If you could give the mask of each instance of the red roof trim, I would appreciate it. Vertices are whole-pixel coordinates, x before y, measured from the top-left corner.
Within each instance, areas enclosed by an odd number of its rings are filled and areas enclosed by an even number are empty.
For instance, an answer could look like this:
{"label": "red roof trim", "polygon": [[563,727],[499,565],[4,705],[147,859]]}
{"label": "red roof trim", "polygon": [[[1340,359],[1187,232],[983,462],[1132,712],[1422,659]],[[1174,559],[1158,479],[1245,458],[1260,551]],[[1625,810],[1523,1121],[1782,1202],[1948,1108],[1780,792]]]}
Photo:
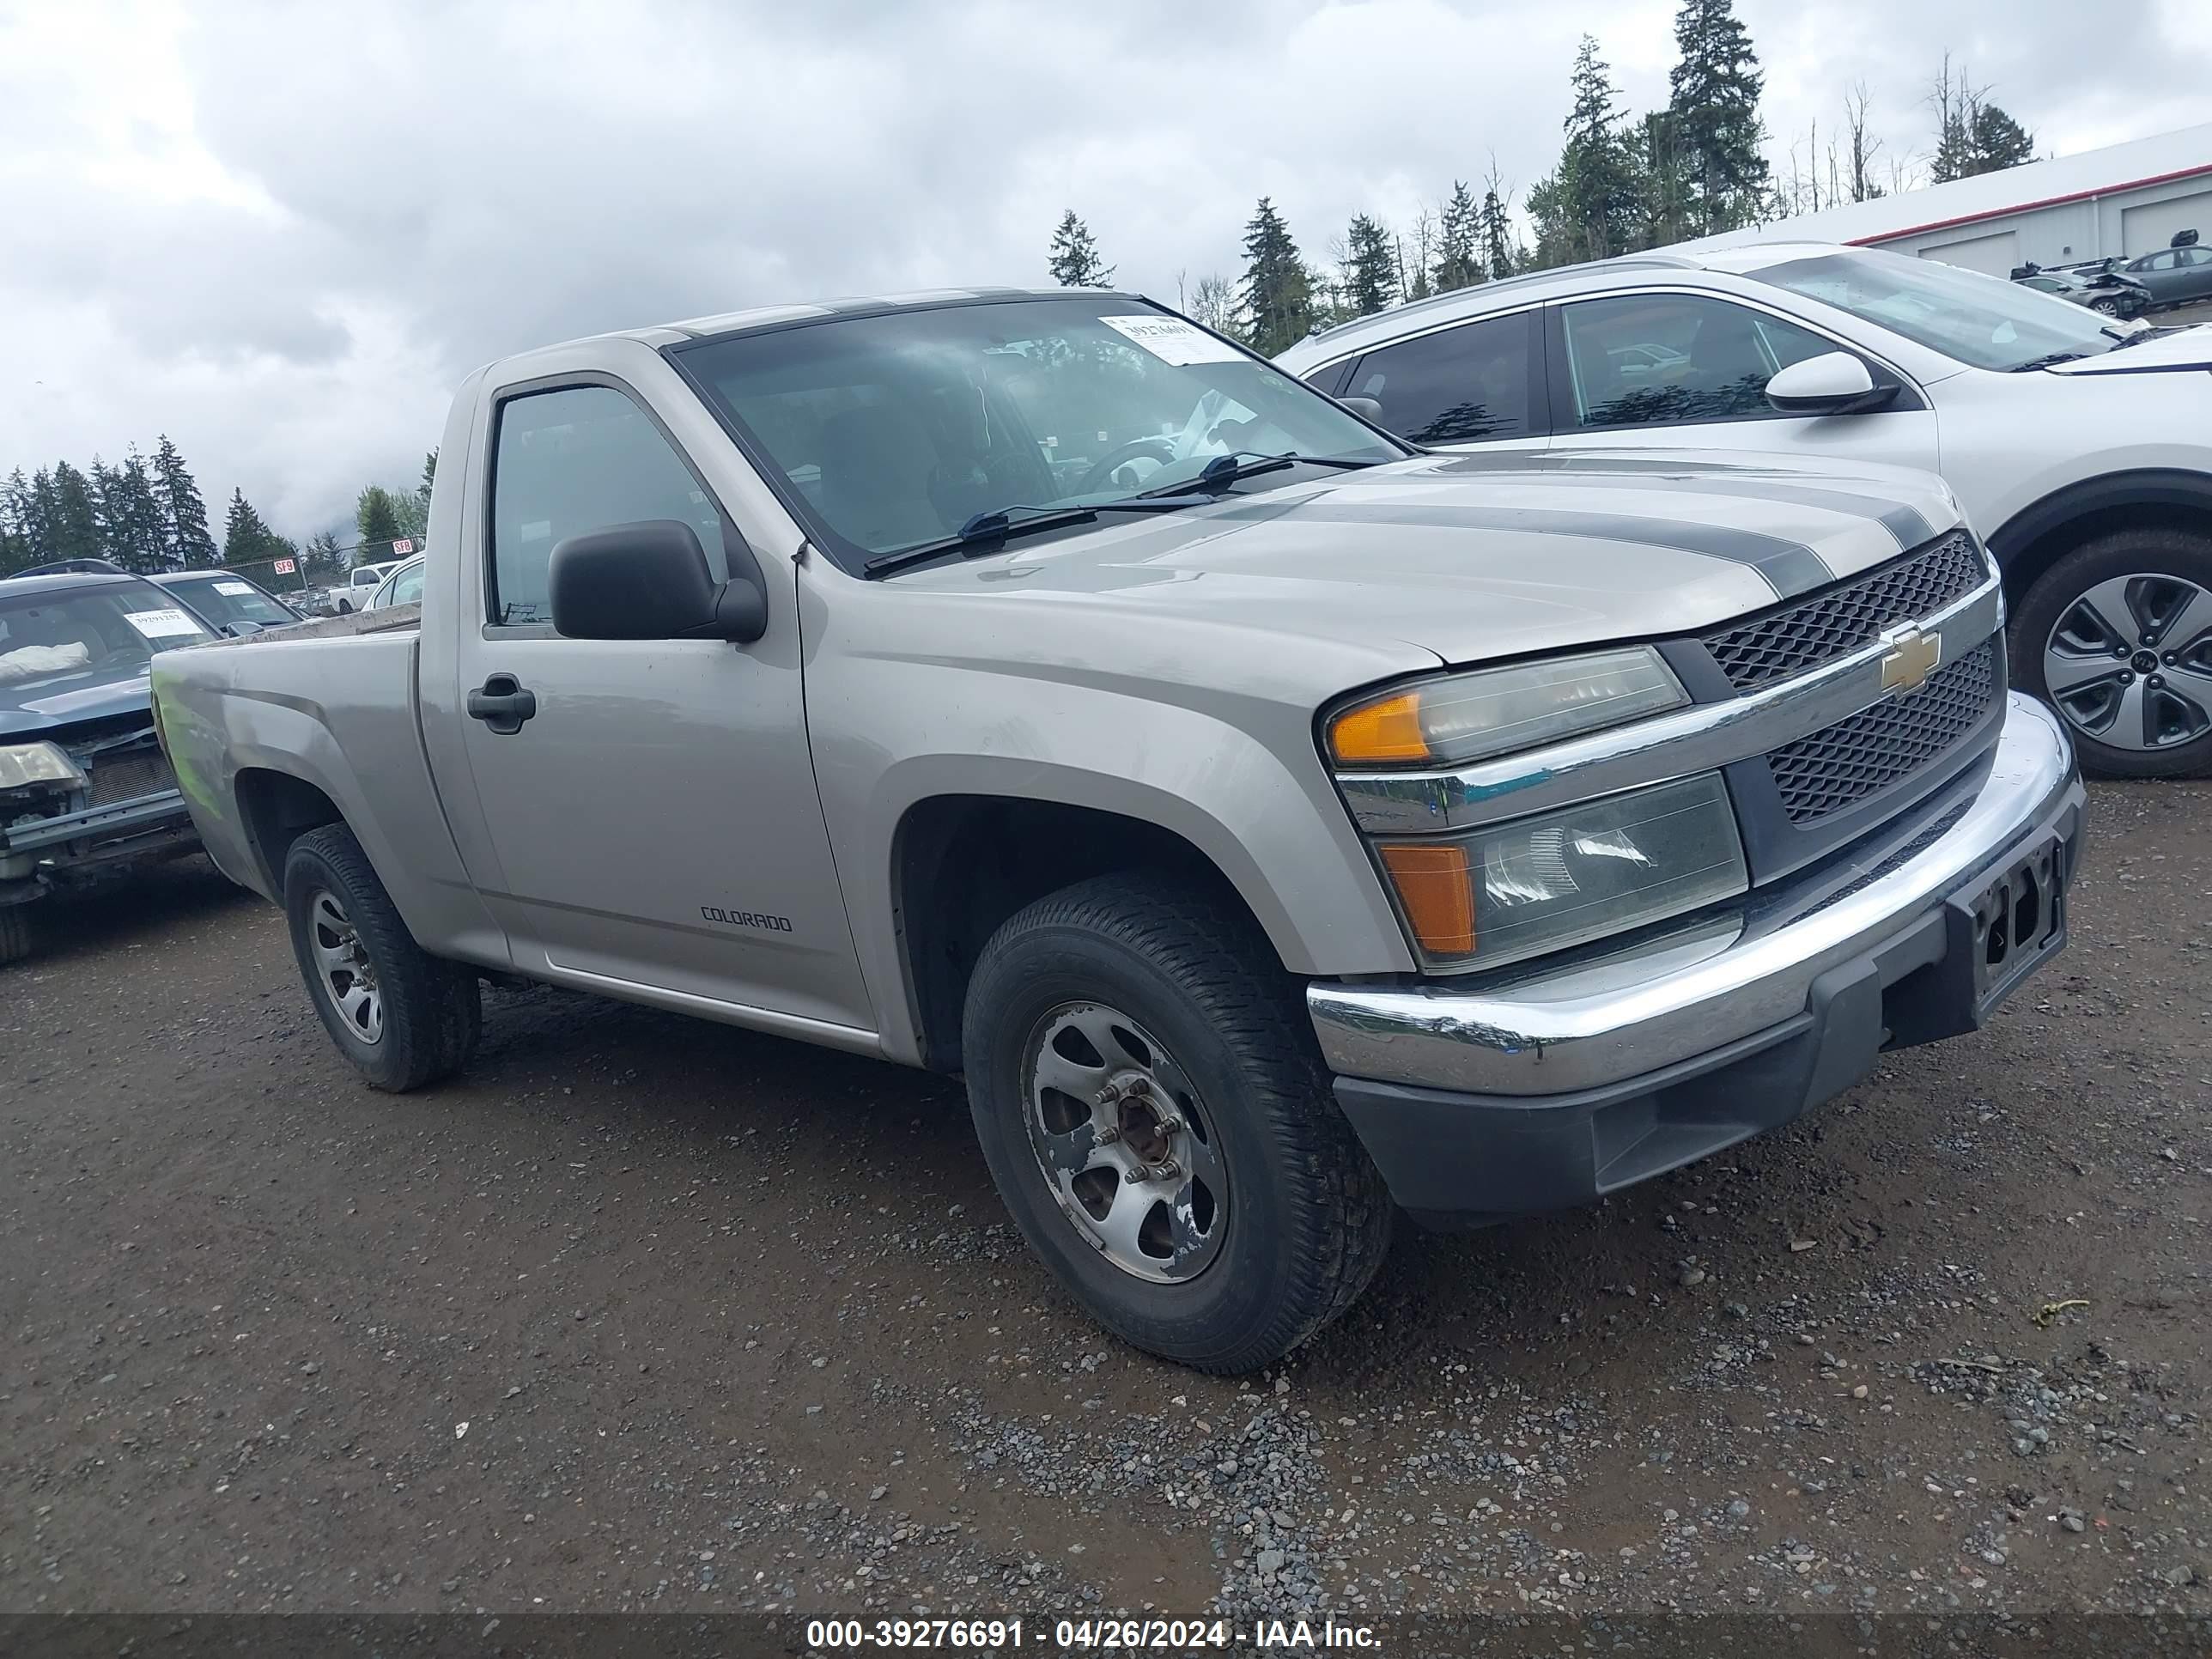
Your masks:
{"label": "red roof trim", "polygon": [[2212,173],[2212,161],[2172,172],[1936,221],[1905,228],[1848,240],[1849,246],[1875,246],[1911,236],[2016,214],[2101,197],[2119,191],[2145,188]]}

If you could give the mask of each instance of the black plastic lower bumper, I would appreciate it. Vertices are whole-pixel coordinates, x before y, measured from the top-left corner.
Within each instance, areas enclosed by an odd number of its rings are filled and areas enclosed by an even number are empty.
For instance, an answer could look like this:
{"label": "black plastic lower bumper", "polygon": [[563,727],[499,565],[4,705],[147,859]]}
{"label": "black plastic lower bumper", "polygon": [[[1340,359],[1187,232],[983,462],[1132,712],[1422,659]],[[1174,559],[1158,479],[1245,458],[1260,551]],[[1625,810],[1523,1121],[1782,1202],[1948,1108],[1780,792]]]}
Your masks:
{"label": "black plastic lower bumper", "polygon": [[2079,807],[2068,810],[2053,832],[1984,872],[1869,949],[1819,975],[1802,1012],[1775,1026],[1672,1066],[1583,1091],[1547,1096],[1484,1095],[1340,1077],[1334,1083],[1339,1101],[1402,1208],[1430,1227],[1460,1228],[1583,1203],[1674,1169],[1790,1121],[1863,1080],[1883,1053],[1978,1030],[2016,988],[2066,941],[2065,890],[2079,851]]}

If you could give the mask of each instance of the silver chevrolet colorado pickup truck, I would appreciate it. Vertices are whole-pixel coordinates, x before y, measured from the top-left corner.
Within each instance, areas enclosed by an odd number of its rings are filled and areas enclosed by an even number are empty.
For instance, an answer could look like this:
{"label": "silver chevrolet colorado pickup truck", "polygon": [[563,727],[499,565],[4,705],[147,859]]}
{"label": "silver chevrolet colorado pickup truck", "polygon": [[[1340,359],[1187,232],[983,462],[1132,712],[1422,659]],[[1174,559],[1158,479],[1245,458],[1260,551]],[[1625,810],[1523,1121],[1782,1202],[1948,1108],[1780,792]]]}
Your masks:
{"label": "silver chevrolet colorado pickup truck", "polygon": [[494,364],[461,388],[441,442],[422,603],[155,659],[163,738],[208,850],[224,871],[284,907],[307,990],[337,1046],[374,1087],[410,1090],[461,1066],[478,1031],[480,978],[543,980],[964,1076],[982,1157],[1034,1249],[1105,1325],[1137,1346],[1212,1370],[1269,1364],[1348,1307],[1377,1268],[1396,1212],[1455,1225],[1594,1199],[1784,1122],[1861,1079],[1882,1052],[1968,1031],[2062,943],[2083,797],[2062,726],[2006,684],[1998,580],[1944,486],[1927,474],[1665,456],[1423,455],[1236,346],[1134,295],[943,292],[726,315],[568,343]]}

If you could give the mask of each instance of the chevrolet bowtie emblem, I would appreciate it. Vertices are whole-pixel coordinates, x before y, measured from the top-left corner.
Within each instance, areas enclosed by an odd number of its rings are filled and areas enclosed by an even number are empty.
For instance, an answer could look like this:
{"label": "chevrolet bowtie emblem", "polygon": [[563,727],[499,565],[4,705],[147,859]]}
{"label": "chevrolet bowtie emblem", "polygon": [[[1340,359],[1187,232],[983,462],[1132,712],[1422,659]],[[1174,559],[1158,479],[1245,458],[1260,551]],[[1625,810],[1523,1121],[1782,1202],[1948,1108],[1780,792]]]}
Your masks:
{"label": "chevrolet bowtie emblem", "polygon": [[1911,691],[1921,689],[1941,661],[1942,641],[1940,633],[1923,633],[1916,628],[1907,628],[1883,635],[1883,641],[1890,647],[1881,660],[1881,683],[1884,691]]}

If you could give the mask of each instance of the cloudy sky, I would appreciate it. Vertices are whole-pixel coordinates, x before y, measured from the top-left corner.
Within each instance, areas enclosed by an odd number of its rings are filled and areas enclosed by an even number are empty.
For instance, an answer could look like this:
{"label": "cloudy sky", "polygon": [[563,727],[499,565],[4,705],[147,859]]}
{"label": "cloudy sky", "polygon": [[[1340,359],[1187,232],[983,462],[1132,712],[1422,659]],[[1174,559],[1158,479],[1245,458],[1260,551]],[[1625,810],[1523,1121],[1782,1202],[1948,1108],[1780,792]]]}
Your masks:
{"label": "cloudy sky", "polygon": [[[1123,283],[1174,301],[1179,278],[1236,271],[1242,225],[1261,193],[1274,198],[1310,257],[1321,257],[1355,210],[1401,222],[1491,165],[1522,190],[1554,160],[1577,36],[1595,33],[1633,108],[1664,100],[1674,0],[1117,0],[1105,6],[1030,0],[421,3],[261,4],[247,0],[109,6],[94,0],[0,0],[0,472],[176,439],[214,508],[240,484],[280,531],[300,537],[343,521],[363,481],[412,482],[458,378],[488,358],[562,337],[778,300],[958,283],[1042,283],[1048,233],[1066,206],[1085,216]],[[1812,120],[1828,130],[1852,81],[1866,82],[1887,154],[1909,161],[1930,149],[1925,87],[1947,48],[2052,151],[2065,153],[2207,120],[2212,5],[2196,0],[1737,0],[1768,72],[1765,111],[1779,167]]]}

